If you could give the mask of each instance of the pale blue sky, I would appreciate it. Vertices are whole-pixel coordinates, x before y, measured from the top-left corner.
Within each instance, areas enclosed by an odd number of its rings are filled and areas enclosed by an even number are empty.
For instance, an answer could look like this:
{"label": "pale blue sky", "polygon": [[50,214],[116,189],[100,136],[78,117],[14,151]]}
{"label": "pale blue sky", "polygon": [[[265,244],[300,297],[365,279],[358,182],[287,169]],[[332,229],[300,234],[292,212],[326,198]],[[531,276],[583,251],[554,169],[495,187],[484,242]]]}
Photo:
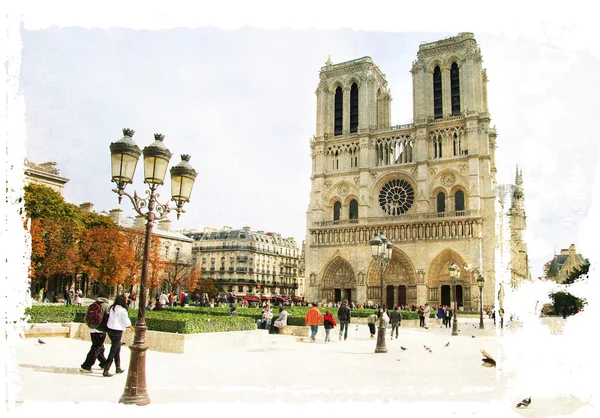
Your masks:
{"label": "pale blue sky", "polygon": [[[273,231],[296,238],[299,246],[305,235],[305,217],[310,191],[310,163],[309,140],[315,129],[315,93],[319,70],[330,54],[334,63],[369,55],[386,75],[393,97],[392,124],[407,123],[412,119],[412,83],[410,69],[420,43],[455,35],[458,31],[421,32],[384,32],[343,29],[268,30],[247,25],[234,30],[211,27],[140,30],[121,28],[48,27],[29,30],[26,24],[21,28],[22,48],[20,86],[26,105],[26,156],[36,162],[55,161],[62,174],[70,179],[63,194],[71,203],[94,202],[97,212],[118,207],[110,182],[108,145],[122,136],[121,129],[127,126],[136,130],[134,139],[141,148],[150,143],[154,132],[166,134],[165,145],[175,154],[171,163],[178,163],[180,153],[192,154],[191,163],[199,174],[187,212],[172,225],[177,229],[231,226]],[[585,123],[593,119],[594,99],[599,93],[593,69],[598,67],[598,57],[551,39],[544,41],[520,33],[515,37],[475,31],[488,75],[489,111],[498,130],[497,179],[500,184],[513,183],[516,164],[523,169],[527,214],[529,252],[533,277],[541,274],[543,264],[557,251],[577,242],[577,228],[589,209],[597,145]],[[134,214],[129,203],[121,204],[126,214]],[[143,190],[138,173],[137,192]],[[171,191],[165,186],[163,196],[167,197]]]}

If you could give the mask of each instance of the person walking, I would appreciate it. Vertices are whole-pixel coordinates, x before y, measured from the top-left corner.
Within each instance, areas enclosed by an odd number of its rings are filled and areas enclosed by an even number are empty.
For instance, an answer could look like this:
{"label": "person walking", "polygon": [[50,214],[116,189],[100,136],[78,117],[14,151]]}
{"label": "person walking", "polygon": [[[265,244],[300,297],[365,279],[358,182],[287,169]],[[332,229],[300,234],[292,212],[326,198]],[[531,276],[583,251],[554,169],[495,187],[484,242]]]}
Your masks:
{"label": "person walking", "polygon": [[344,300],[338,310],[337,316],[340,323],[339,336],[339,341],[341,341],[343,335],[344,340],[347,340],[348,334],[348,330],[351,319],[351,310],[348,306],[348,300]]}
{"label": "person walking", "polygon": [[[92,324],[88,324],[92,344],[84,362],[81,365],[81,371],[87,373],[91,373],[91,369],[97,358],[100,368],[104,369],[106,361],[104,343],[106,336],[106,330],[101,326],[104,325],[105,327],[108,314],[109,306],[108,296],[106,292],[102,291],[95,300],[95,303],[100,304],[100,308],[102,316],[102,322],[96,325]],[[97,328],[92,328],[95,325]]]}
{"label": "person walking", "polygon": [[393,310],[389,315],[390,322],[391,326],[391,338],[389,339],[393,339],[394,335],[394,330],[396,335],[396,339],[398,339],[398,329],[400,325],[402,318],[401,312],[398,310],[398,306],[394,306]]}
{"label": "person walking", "polygon": [[450,325],[453,313],[450,307],[446,306],[445,312],[445,316],[444,320],[446,328],[450,327]]}
{"label": "person walking", "polygon": [[503,328],[504,316],[504,309],[502,308],[501,307],[499,312],[500,320],[500,328]]}
{"label": "person walking", "polygon": [[76,296],[75,301],[78,306],[82,306],[82,290],[80,289],[79,288],[76,292]]}
{"label": "person walking", "polygon": [[337,325],[329,310],[327,310],[324,317],[323,316],[323,321],[325,332],[325,343],[330,342],[330,330],[336,326]]}
{"label": "person walking", "polygon": [[424,306],[420,305],[417,312],[419,317],[419,325],[420,327],[424,327],[424,312],[423,307]]}
{"label": "person walking", "polygon": [[437,315],[436,315],[440,323],[440,328],[442,328],[444,324],[443,324],[445,316],[445,312],[443,306],[441,305],[440,304],[437,310]]}
{"label": "person walking", "polygon": [[43,286],[39,291],[39,302],[42,303],[44,302],[44,290],[45,290]]}
{"label": "person walking", "polygon": [[367,323],[369,328],[370,334],[370,338],[373,339],[375,335],[376,332],[375,323],[377,319],[377,310],[367,317]]}
{"label": "person walking", "polygon": [[305,319],[306,324],[311,327],[311,334],[310,338],[311,342],[316,342],[316,335],[318,331],[318,327],[323,321],[322,316],[320,312],[317,307],[317,302],[312,302],[312,308],[308,310],[306,314]]}
{"label": "person walking", "polygon": [[423,310],[424,322],[424,328],[427,329],[429,328],[429,324],[430,314],[431,308],[427,302]]}
{"label": "person walking", "polygon": [[121,342],[123,331],[127,329],[133,331],[134,329],[128,316],[128,312],[125,298],[123,294],[119,294],[112,305],[109,310],[109,315],[107,325],[108,331],[108,335],[111,341],[110,351],[105,363],[103,375],[105,377],[109,377],[114,376],[108,372],[114,360],[115,363],[117,375],[124,372],[120,367],[120,356]]}

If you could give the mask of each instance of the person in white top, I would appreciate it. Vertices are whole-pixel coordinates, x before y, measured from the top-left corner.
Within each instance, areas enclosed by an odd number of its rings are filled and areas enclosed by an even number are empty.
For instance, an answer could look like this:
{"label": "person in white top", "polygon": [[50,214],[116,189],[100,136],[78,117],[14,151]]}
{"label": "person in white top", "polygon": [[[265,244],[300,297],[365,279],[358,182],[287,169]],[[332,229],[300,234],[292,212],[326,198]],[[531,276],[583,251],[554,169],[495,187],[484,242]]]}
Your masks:
{"label": "person in white top", "polygon": [[162,292],[159,297],[159,301],[163,307],[166,306],[168,306],[169,300],[168,302],[168,297],[165,292]]}
{"label": "person in white top", "polygon": [[125,371],[120,368],[120,352],[122,335],[124,330],[129,329],[133,331],[134,329],[128,316],[126,301],[124,294],[120,294],[116,297],[115,301],[109,310],[109,316],[107,324],[108,334],[111,341],[111,347],[104,368],[103,376],[108,377],[112,376],[109,371],[114,359],[117,374],[123,373]]}

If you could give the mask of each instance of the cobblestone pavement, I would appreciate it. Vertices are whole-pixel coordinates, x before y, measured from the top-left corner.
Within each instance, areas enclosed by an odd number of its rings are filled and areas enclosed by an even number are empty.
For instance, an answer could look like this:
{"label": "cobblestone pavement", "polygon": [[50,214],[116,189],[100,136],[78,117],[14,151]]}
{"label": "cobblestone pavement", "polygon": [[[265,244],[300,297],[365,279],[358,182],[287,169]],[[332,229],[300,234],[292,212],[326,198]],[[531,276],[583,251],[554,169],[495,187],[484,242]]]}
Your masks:
{"label": "cobblestone pavement", "polygon": [[[511,330],[497,331],[486,321],[486,330],[479,330],[477,320],[464,319],[460,324],[459,336],[451,336],[449,328],[441,328],[434,320],[430,329],[400,329],[399,339],[390,340],[388,329],[386,342],[388,353],[374,354],[376,341],[369,338],[368,326],[351,324],[348,341],[338,341],[337,328],[333,330],[330,343],[324,343],[324,329],[320,328],[316,343],[310,343],[304,338],[273,335],[270,343],[265,343],[264,331],[254,331],[260,337],[231,349],[211,349],[209,333],[205,348],[192,353],[176,354],[147,351],[147,384],[151,405],[143,407],[148,414],[172,414],[175,406],[192,411],[215,406],[228,415],[243,407],[251,416],[274,412],[272,406],[289,414],[307,415],[315,408],[306,403],[323,402],[317,408],[335,413],[340,410],[368,414],[376,410],[428,412],[441,411],[459,416],[471,415],[541,417],[575,413],[587,403],[569,394],[542,399],[536,392],[526,393],[514,382],[515,373],[505,357],[503,338],[510,338]],[[126,381],[126,373],[105,379],[97,365],[91,374],[80,373],[79,368],[90,346],[89,342],[64,338],[45,338],[46,344],[38,344],[37,339],[20,339],[12,364],[19,381],[13,414],[36,414],[57,403],[67,403],[65,411],[98,402],[108,409],[132,408],[118,403]],[[497,368],[482,367],[480,349],[484,349],[498,361]],[[526,410],[514,409],[515,403],[530,395],[534,400]],[[130,349],[124,345],[121,350],[122,368],[128,368]],[[503,410],[503,415],[489,414]]]}

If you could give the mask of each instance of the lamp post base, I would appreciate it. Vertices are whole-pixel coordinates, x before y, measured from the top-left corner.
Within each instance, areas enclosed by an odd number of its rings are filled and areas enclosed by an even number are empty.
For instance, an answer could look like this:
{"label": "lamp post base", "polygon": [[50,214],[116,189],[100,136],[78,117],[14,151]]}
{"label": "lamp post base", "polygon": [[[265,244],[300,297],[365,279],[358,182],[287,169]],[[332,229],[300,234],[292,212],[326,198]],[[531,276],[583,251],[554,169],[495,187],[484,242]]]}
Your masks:
{"label": "lamp post base", "polygon": [[380,319],[378,330],[377,342],[375,350],[375,353],[387,353],[387,349],[385,341],[385,324],[382,316]]}
{"label": "lamp post base", "polygon": [[456,313],[453,319],[452,330],[451,336],[456,336],[458,335],[457,322],[456,317]]}
{"label": "lamp post base", "polygon": [[146,326],[135,326],[134,344],[130,346],[131,354],[126,384],[124,391],[118,403],[129,404],[135,404],[141,406],[150,404],[150,399],[147,393],[146,382],[146,352],[148,348],[145,344],[145,338]]}

